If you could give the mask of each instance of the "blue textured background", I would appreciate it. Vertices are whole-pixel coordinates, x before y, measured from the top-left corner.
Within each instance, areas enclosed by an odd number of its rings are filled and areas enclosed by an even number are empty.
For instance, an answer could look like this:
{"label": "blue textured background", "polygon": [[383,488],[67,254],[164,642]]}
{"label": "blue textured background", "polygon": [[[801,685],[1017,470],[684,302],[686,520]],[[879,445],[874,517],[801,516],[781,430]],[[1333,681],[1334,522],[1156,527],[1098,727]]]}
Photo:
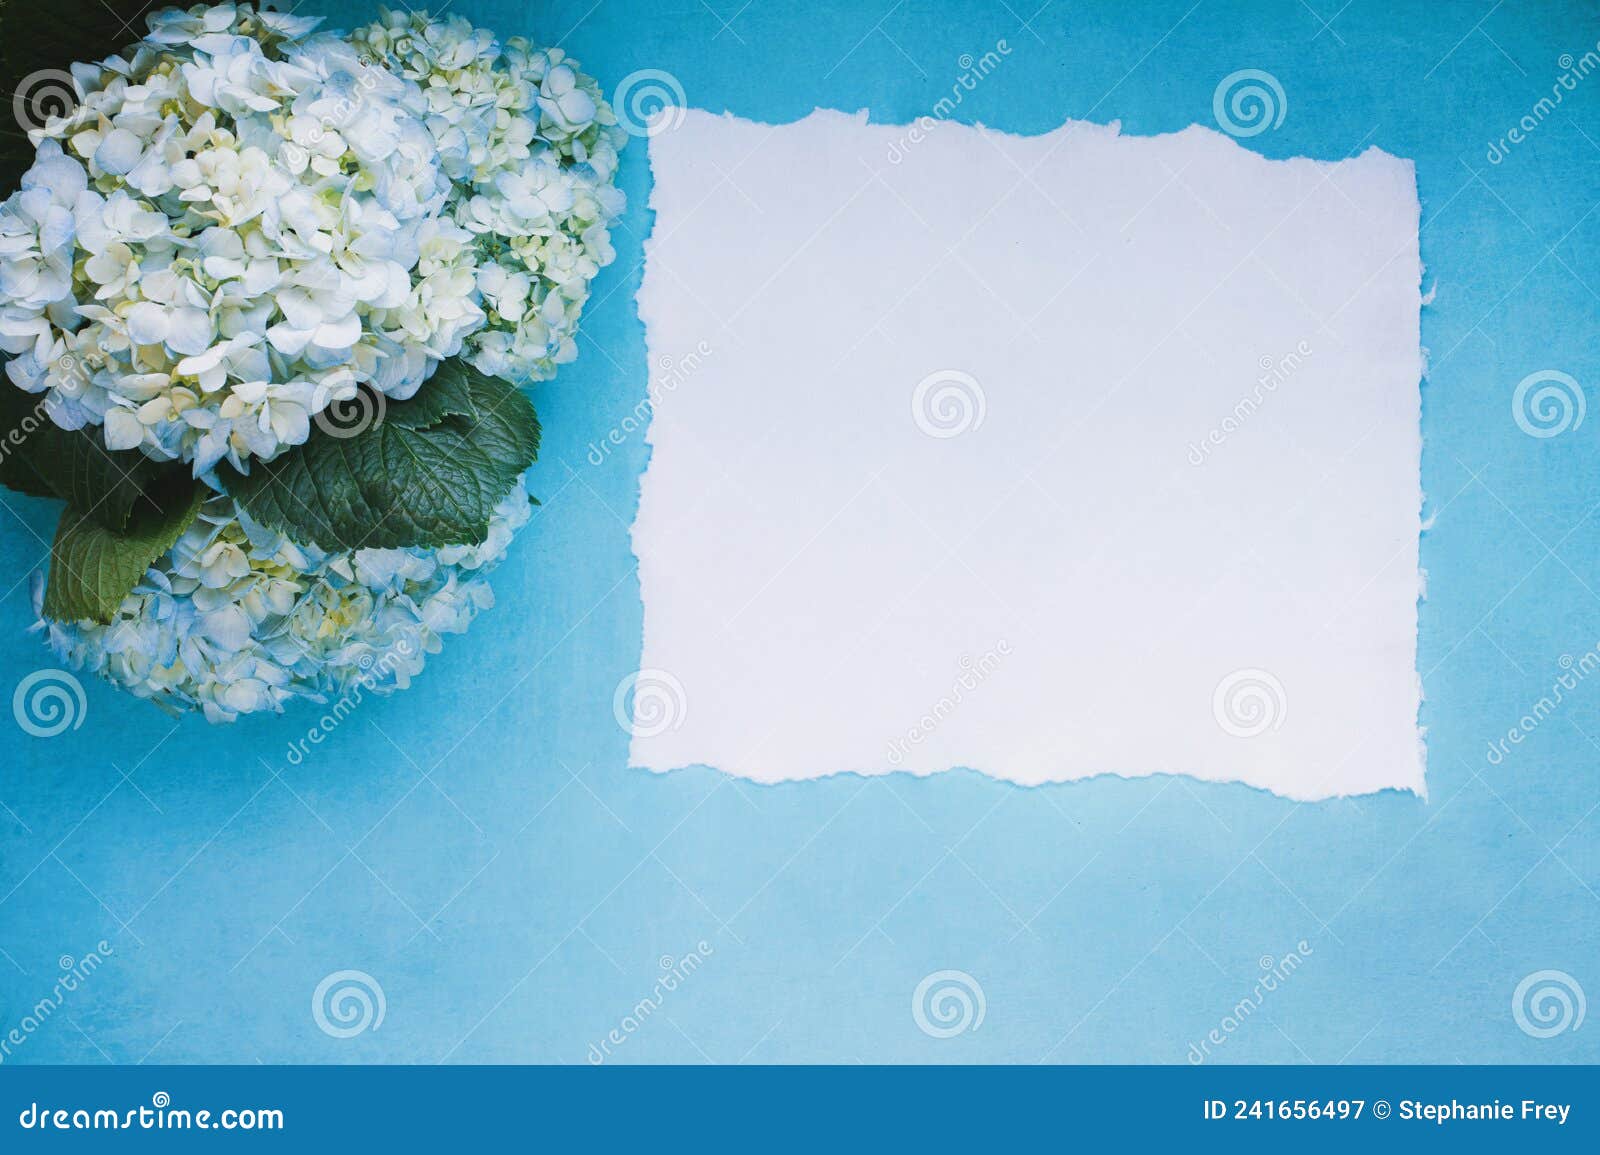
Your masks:
{"label": "blue textured background", "polygon": [[[0,1032],[51,990],[60,956],[81,957],[104,938],[116,951],[7,1061],[578,1061],[654,987],[663,959],[710,945],[703,967],[615,1051],[624,1061],[1180,1061],[1253,988],[1261,959],[1311,945],[1304,966],[1215,1051],[1224,1061],[1592,1061],[1600,1057],[1600,1024],[1539,1041],[1512,1021],[1511,992],[1530,971],[1560,968],[1600,995],[1600,678],[1584,684],[1499,766],[1484,755],[1575,658],[1600,641],[1600,523],[1594,519],[1596,418],[1554,439],[1527,437],[1511,418],[1511,391],[1529,372],[1556,368],[1599,388],[1600,76],[1590,75],[1497,166],[1485,154],[1600,36],[1593,4],[1335,0],[1173,3],[888,0],[455,3],[480,23],[564,45],[610,90],[637,68],[671,71],[694,106],[780,122],[828,105],[899,123],[927,113],[974,57],[1006,38],[1012,53],[955,114],[1016,132],[1044,132],[1069,117],[1111,120],[1140,135],[1211,122],[1214,87],[1236,68],[1270,70],[1289,94],[1284,125],[1249,142],[1271,156],[1340,157],[1371,144],[1416,160],[1424,214],[1423,255],[1439,296],[1423,317],[1432,368],[1424,393],[1427,600],[1420,613],[1430,793],[1297,805],[1250,789],[1165,778],[1016,789],[962,771],[927,780],[845,778],[763,789],[700,770],[659,777],[629,770],[611,695],[638,658],[641,606],[627,536],[646,450],[637,435],[599,467],[586,452],[643,397],[648,366],[632,301],[648,219],[645,144],[632,142],[622,172],[631,205],[586,321],[580,360],[538,391],[548,442],[533,479],[547,502],[494,579],[501,603],[403,695],[364,706],[300,766],[285,759],[315,708],[214,729],[91,684],[82,728],[48,740],[0,728]],[[346,1041],[324,1035],[309,1012],[317,981],[345,967],[370,972],[388,998],[382,1027]],[[919,979],[945,967],[971,973],[988,999],[982,1028],[942,1041],[919,1031],[909,1009]],[[51,661],[32,634],[25,580],[0,600],[0,691]],[[54,511],[7,493],[0,528],[6,571],[18,575],[42,562]],[[348,26],[371,7],[315,4]]]}

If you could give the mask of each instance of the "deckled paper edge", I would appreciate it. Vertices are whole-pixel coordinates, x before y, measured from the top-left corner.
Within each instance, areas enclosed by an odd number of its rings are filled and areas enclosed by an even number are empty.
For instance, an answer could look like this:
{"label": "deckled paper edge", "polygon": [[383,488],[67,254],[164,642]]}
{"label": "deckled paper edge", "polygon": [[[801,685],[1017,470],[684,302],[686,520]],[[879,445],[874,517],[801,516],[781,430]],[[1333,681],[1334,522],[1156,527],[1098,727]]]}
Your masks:
{"label": "deckled paper edge", "polygon": [[[1356,793],[1292,794],[1235,778],[1213,779],[1164,771],[1136,772],[1100,769],[1077,777],[1027,783],[979,767],[957,766],[925,770],[897,767],[875,770],[846,769],[824,770],[814,774],[756,778],[704,763],[651,766],[642,762],[637,729],[629,731],[628,768],[663,774],[704,768],[751,786],[771,787],[849,777],[868,779],[897,775],[919,778],[964,774],[1021,789],[1066,786],[1108,778],[1131,782],[1167,778],[1213,786],[1250,789],[1291,803],[1325,802],[1390,793],[1410,794],[1427,803],[1427,727],[1422,724],[1421,711],[1426,698],[1419,662],[1421,605],[1427,598],[1427,572],[1422,563],[1422,539],[1435,518],[1423,516],[1427,498],[1422,486],[1422,462],[1425,445],[1422,428],[1423,391],[1428,379],[1428,350],[1422,343],[1422,313],[1435,299],[1437,284],[1422,292],[1426,269],[1421,254],[1421,194],[1414,161],[1371,145],[1356,156],[1327,161],[1303,156],[1272,158],[1243,147],[1236,138],[1196,123],[1168,133],[1123,134],[1120,119],[1099,123],[1068,118],[1055,128],[1037,134],[1015,133],[989,127],[981,122],[949,124],[988,135],[1027,140],[1074,128],[1121,137],[1155,140],[1197,131],[1216,137],[1249,156],[1270,164],[1308,163],[1320,168],[1333,167],[1377,153],[1406,167],[1417,211],[1416,244],[1418,289],[1417,336],[1418,361],[1416,446],[1417,506],[1417,597],[1413,610],[1412,651],[1415,703],[1413,712],[1417,753],[1414,783],[1381,787]],[[657,364],[657,352],[651,346],[651,317],[647,315],[643,286],[650,277],[657,244],[658,194],[655,160],[655,134],[650,135],[646,152],[652,182],[647,207],[651,214],[650,230],[642,244],[641,287],[636,296],[636,310],[645,333],[647,364]],[[911,128],[909,124],[871,121],[870,110],[848,111],[818,107],[793,120],[765,120],[690,108],[682,110],[683,117],[709,118],[770,128],[787,127],[822,117],[884,128]],[[656,449],[653,420],[645,427],[646,463],[638,476],[634,520],[628,525],[631,551],[642,504],[642,488]],[[641,578],[641,662],[650,626],[650,612]],[[634,550],[635,570],[642,570],[642,560]]]}

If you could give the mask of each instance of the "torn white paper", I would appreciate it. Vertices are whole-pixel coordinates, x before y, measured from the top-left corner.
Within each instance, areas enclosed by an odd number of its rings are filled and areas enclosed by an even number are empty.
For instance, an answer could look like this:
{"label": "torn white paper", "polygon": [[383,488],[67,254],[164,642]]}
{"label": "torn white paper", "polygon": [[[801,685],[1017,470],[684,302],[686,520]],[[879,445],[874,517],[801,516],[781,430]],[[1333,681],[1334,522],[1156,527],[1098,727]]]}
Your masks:
{"label": "torn white paper", "polygon": [[1203,127],[1148,139],[1077,121],[1043,137],[1020,137],[946,123],[912,129],[827,111],[778,127],[694,112],[650,140],[655,220],[639,302],[653,367],[650,459],[633,534],[644,604],[642,672],[619,689],[618,710],[633,710],[632,763],[657,771],[702,764],[757,781],[964,767],[1027,785],[1103,774],[1173,773],[1244,782],[1302,800],[1424,784],[1415,664],[1420,492],[1419,208],[1412,163],[1373,150],[1338,163],[1268,160]]}

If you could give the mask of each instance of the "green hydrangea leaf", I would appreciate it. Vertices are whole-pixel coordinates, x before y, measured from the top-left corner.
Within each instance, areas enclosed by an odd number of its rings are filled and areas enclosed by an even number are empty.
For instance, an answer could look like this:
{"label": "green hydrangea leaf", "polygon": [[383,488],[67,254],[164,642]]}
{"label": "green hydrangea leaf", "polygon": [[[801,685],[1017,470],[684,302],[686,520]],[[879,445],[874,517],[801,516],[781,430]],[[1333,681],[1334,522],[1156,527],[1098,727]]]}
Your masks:
{"label": "green hydrangea leaf", "polygon": [[[0,419],[0,462],[0,483],[7,488],[33,497],[58,498],[64,496],[48,480],[33,461],[25,428],[12,424],[8,414]],[[0,382],[0,393],[21,393],[4,382]]]}
{"label": "green hydrangea leaf", "polygon": [[217,473],[225,488],[252,517],[299,542],[330,549],[476,544],[485,538],[494,508],[538,454],[538,424],[531,403],[514,388],[461,364],[447,363],[452,381],[461,376],[472,413],[449,413],[436,419],[409,414],[418,399],[388,404],[383,419],[355,432],[339,434],[315,426],[309,440],[267,463],[253,462],[248,475],[224,466]]}
{"label": "green hydrangea leaf", "polygon": [[441,363],[432,376],[424,382],[413,397],[404,403],[387,403],[382,419],[396,422],[410,428],[428,428],[451,416],[475,417],[476,413],[473,404],[470,376],[478,372],[462,361],[454,359]]}
{"label": "green hydrangea leaf", "polygon": [[179,462],[158,462],[137,450],[106,450],[98,425],[69,431],[56,425],[46,410],[48,394],[30,394],[0,378],[0,483],[30,495],[61,497],[110,530],[122,530],[143,494],[168,478],[187,472]]}
{"label": "green hydrangea leaf", "polygon": [[476,416],[466,422],[475,438],[501,467],[501,497],[515,482],[517,477],[537,458],[541,430],[533,405],[520,390],[498,379],[477,372],[469,368],[469,383]]}
{"label": "green hydrangea leaf", "polygon": [[207,494],[206,488],[191,479],[176,475],[136,504],[122,530],[110,530],[86,510],[71,504],[63,511],[52,546],[50,567],[43,608],[45,616],[60,621],[87,620],[102,623],[110,621],[123,600],[155,561],[168,551],[191,524]]}

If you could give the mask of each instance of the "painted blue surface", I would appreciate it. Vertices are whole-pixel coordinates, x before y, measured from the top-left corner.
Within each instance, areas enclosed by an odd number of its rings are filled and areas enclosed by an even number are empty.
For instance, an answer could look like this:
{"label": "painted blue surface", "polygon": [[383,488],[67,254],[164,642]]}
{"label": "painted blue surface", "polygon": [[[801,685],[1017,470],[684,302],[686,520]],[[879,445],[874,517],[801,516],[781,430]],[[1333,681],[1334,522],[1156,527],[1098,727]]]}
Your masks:
{"label": "painted blue surface", "polygon": [[[1212,1051],[1228,1062],[1562,1062],[1600,1059],[1600,1026],[1535,1039],[1513,1021],[1512,992],[1528,973],[1560,969],[1600,996],[1600,677],[1581,685],[1497,765],[1485,752],[1600,635],[1600,529],[1595,448],[1600,416],[1552,439],[1527,436],[1511,418],[1512,389],[1532,371],[1555,368],[1600,389],[1600,75],[1587,76],[1496,165],[1486,154],[1600,37],[1600,15],[1587,3],[1168,3],[1006,2],[701,0],[455,3],[478,22],[564,44],[609,90],[637,68],[669,70],[695,106],[779,122],[827,105],[901,123],[927,113],[974,57],[1007,40],[1011,55],[963,101],[955,117],[1028,133],[1087,116],[1145,135],[1209,122],[1217,81],[1239,68],[1270,70],[1289,96],[1284,124],[1249,143],[1267,155],[1339,157],[1372,144],[1416,160],[1424,213],[1423,256],[1439,294],[1423,318],[1433,368],[1424,392],[1427,600],[1420,611],[1430,798],[1389,794],[1300,806],[1250,789],[1164,778],[1019,789],[961,771],[928,780],[843,778],[763,789],[700,770],[659,777],[628,770],[612,692],[639,657],[640,601],[627,536],[646,450],[637,436],[596,467],[587,449],[643,398],[647,367],[635,308],[649,175],[642,140],[629,146],[622,177],[632,204],[586,320],[580,359],[537,396],[548,438],[533,484],[547,502],[494,579],[501,604],[436,659],[411,692],[363,707],[297,766],[286,753],[316,719],[312,709],[212,729],[91,684],[82,728],[45,740],[5,725],[0,785],[0,1031],[53,990],[61,955],[78,961],[107,942],[101,967],[9,1052],[8,1062],[582,1061],[615,1028],[619,1061],[1180,1061],[1252,992],[1262,961],[1301,951],[1304,964]],[[317,1028],[310,1003],[319,980],[343,968],[368,972],[386,994],[382,1027],[340,1040]],[[945,1040],[920,1031],[910,1010],[917,982],[941,968],[968,972],[986,995],[982,1026]],[[25,581],[0,600],[0,690],[50,662],[29,624]],[[0,550],[15,576],[43,560],[54,510],[6,494]],[[703,965],[631,1033],[622,1024],[672,962],[697,953]],[[369,7],[315,4],[348,25]]]}

